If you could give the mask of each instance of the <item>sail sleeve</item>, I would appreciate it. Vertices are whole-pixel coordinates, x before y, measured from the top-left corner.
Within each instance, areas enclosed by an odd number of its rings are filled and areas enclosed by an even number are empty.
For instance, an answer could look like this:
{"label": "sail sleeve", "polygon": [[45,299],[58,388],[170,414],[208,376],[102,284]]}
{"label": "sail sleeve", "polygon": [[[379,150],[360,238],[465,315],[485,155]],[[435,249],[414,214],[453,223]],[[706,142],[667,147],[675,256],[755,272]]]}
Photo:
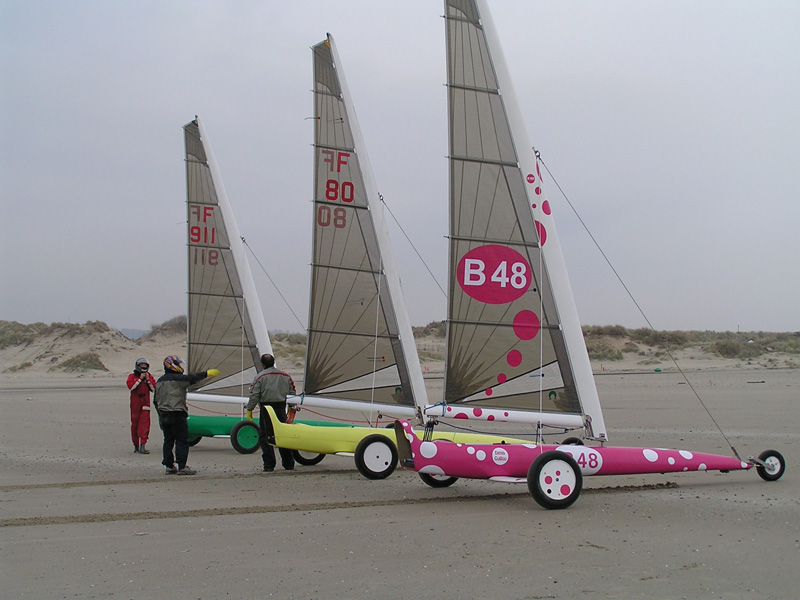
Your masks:
{"label": "sail sleeve", "polygon": [[188,293],[187,361],[189,373],[216,368],[221,375],[195,384],[190,390],[221,395],[247,396],[249,385],[260,363],[260,354],[272,352],[268,334],[235,220],[200,123],[196,119],[184,126],[186,157],[187,201]]}
{"label": "sail sleeve", "polygon": [[547,199],[543,194],[539,172],[519,115],[501,52],[484,2],[473,0],[445,0],[447,59],[450,168],[450,224],[447,364],[444,395],[447,404],[580,416],[594,422],[594,435],[606,436],[593,379],[584,377],[588,359]]}

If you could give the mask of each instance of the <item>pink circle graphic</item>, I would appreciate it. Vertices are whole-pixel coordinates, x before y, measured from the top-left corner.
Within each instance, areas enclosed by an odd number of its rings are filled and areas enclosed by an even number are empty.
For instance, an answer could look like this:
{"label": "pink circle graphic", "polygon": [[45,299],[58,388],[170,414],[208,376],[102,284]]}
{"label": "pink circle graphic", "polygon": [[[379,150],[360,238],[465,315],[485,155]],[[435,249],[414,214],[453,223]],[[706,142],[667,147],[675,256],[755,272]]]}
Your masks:
{"label": "pink circle graphic", "polygon": [[502,384],[506,382],[507,378],[507,377],[504,373],[500,373],[497,377],[498,384]]}
{"label": "pink circle graphic", "polygon": [[528,174],[526,178],[527,182],[532,184],[533,183],[534,183],[536,178],[535,177],[533,174]]}
{"label": "pink circle graphic", "polygon": [[534,203],[531,205],[532,209],[536,209],[537,207],[538,206]]}
{"label": "pink circle graphic", "polygon": [[494,415],[491,415],[491,414],[487,416],[487,421],[494,421],[495,419]]}
{"label": "pink circle graphic", "polygon": [[534,189],[534,193],[537,195],[541,195],[542,193],[542,188],[538,186]]}
{"label": "pink circle graphic", "polygon": [[550,215],[551,213],[551,207],[548,200],[545,200],[542,205],[542,210],[546,215]]}
{"label": "pink circle graphic", "polygon": [[478,408],[474,408],[473,411],[473,415],[476,417],[480,417],[482,414],[482,409]]}
{"label": "pink circle graphic", "polygon": [[530,340],[536,337],[539,332],[541,324],[537,315],[531,311],[527,310],[522,310],[514,317],[513,324],[513,329],[518,338],[522,340]]}
{"label": "pink circle graphic", "polygon": [[544,246],[546,242],[547,238],[547,232],[545,227],[540,221],[535,221],[536,231],[537,229],[537,234],[539,238],[540,247]]}
{"label": "pink circle graphic", "polygon": [[565,484],[561,486],[561,493],[563,496],[567,496],[570,494],[571,490],[570,486]]}
{"label": "pink circle graphic", "polygon": [[490,244],[473,248],[462,256],[457,267],[457,280],[462,290],[473,299],[486,304],[505,304],[515,301],[526,293],[532,280],[531,269],[526,259],[518,251],[506,246]]}
{"label": "pink circle graphic", "polygon": [[544,480],[545,484],[548,485],[552,484],[553,480],[551,476],[547,475]]}
{"label": "pink circle graphic", "polygon": [[487,396],[491,396],[493,393],[493,392],[492,388],[487,388],[485,391],[485,395]]}
{"label": "pink circle graphic", "polygon": [[522,353],[518,350],[511,350],[507,355],[507,362],[509,366],[513,367],[517,367],[521,364],[522,360]]}

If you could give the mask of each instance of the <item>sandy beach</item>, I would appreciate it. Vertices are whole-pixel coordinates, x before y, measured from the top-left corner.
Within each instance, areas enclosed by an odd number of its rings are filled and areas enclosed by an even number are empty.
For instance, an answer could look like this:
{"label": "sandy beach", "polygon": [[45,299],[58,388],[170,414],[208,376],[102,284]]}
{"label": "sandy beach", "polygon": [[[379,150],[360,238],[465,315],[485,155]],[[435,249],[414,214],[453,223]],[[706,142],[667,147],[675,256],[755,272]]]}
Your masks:
{"label": "sandy beach", "polygon": [[[159,463],[160,432],[153,421],[152,455],[133,454],[129,446],[127,395],[122,378],[53,377],[5,380],[0,386],[2,471],[0,478],[3,511],[0,520],[4,598],[383,598],[793,598],[800,580],[800,488],[799,371],[739,369],[689,371],[690,381],[743,458],[771,447],[783,453],[789,467],[779,482],[765,483],[753,472],[586,478],[580,499],[567,511],[545,511],[532,500],[525,486],[463,480],[446,489],[430,489],[412,473],[399,470],[383,481],[368,481],[358,474],[351,458],[330,456],[316,466],[263,476],[258,455],[237,454],[226,439],[205,439],[191,450],[189,463],[200,472],[193,478],[166,477]],[[684,448],[729,454],[729,447],[680,375],[671,373],[603,371],[596,378],[613,444]],[[442,383],[429,379],[432,396]]]}

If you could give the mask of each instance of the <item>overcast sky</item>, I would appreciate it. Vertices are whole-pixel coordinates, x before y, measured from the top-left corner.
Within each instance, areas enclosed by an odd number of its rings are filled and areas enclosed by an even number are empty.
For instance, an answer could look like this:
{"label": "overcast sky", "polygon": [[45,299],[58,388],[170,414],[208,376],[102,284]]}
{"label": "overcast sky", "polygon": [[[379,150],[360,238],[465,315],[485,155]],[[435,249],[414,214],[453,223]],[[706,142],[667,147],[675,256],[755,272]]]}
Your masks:
{"label": "overcast sky", "polygon": [[[145,328],[186,312],[185,180],[182,126],[197,114],[204,124],[242,233],[300,322],[250,256],[269,330],[302,331],[307,321],[311,223],[312,131],[311,46],[333,33],[379,188],[388,205],[444,288],[446,279],[448,173],[443,6],[439,1],[102,1],[40,2],[0,0],[0,252],[0,319],[30,322],[101,320],[116,328]],[[800,40],[800,1],[571,1],[494,1],[493,14],[533,144],[656,329],[800,331]],[[551,180],[546,180],[582,323],[641,327],[645,323]],[[391,232],[413,325],[446,318],[446,299],[396,226]]]}

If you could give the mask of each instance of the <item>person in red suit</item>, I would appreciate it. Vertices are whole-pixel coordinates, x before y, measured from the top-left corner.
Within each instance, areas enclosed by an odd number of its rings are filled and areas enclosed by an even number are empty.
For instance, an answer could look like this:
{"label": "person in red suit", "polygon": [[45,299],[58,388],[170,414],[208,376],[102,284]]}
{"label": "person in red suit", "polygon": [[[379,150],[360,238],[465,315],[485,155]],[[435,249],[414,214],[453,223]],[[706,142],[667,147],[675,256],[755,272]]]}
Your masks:
{"label": "person in red suit", "polygon": [[150,418],[150,394],[155,391],[155,380],[149,372],[149,362],[144,358],[137,358],[133,373],[129,374],[127,381],[127,386],[130,392],[131,426],[131,436],[134,447],[134,453],[149,454],[146,446],[149,436],[151,423]]}

